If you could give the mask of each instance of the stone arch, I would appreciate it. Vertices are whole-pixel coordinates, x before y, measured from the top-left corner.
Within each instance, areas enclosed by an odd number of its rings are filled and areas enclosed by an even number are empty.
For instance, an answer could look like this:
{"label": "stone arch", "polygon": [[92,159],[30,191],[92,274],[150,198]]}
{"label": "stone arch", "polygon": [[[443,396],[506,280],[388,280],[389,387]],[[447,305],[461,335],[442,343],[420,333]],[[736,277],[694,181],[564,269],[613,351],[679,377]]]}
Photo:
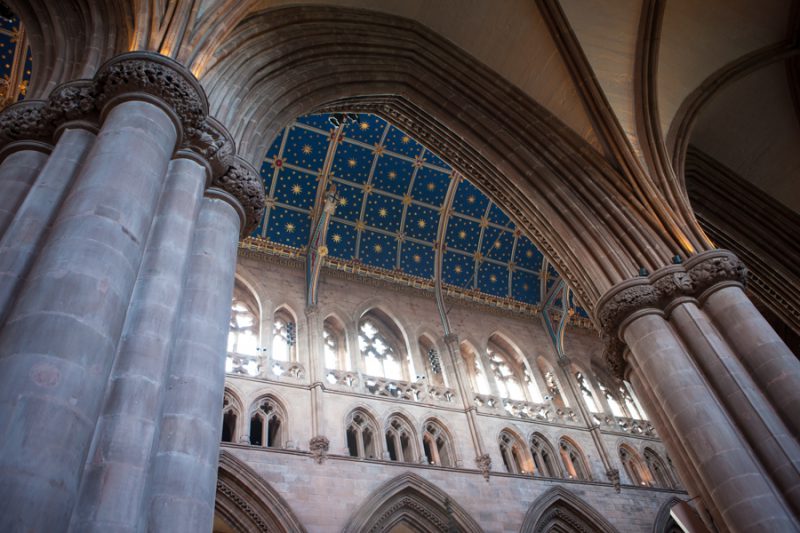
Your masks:
{"label": "stone arch", "polygon": [[557,486],[550,489],[543,494],[532,504],[527,512],[520,531],[522,533],[557,533],[563,531],[579,533],[617,533],[617,529],[613,526],[596,510],[570,491],[562,487]]}
{"label": "stone arch", "polygon": [[389,531],[398,524],[405,524],[423,533],[447,532],[451,526],[455,526],[464,533],[478,533],[483,531],[465,510],[434,484],[413,473],[406,472],[388,481],[376,489],[371,497],[367,499],[352,516],[344,528],[342,533],[373,533]]}
{"label": "stone arch", "polygon": [[224,449],[220,454],[216,493],[215,516],[236,530],[244,533],[271,532],[301,533],[306,531],[295,515],[286,501],[264,480],[246,464]]}
{"label": "stone arch", "polygon": [[[709,247],[692,216],[687,219],[660,200],[637,196],[637,190],[593,148],[539,104],[460,49],[426,27],[409,19],[363,10],[316,6],[269,8],[246,17],[220,48],[202,79],[218,119],[230,125],[242,153],[250,160],[258,162],[281,127],[297,116],[316,110],[345,110],[377,113],[404,129],[470,179],[502,207],[565,276],[583,306],[591,311],[600,295],[613,285],[637,274],[640,266],[652,271],[669,262],[676,253],[692,253]],[[346,67],[349,73],[345,84],[335,76]],[[466,75],[472,83],[462,83]]]}
{"label": "stone arch", "polygon": [[675,522],[670,513],[672,507],[683,501],[680,498],[672,497],[661,505],[655,519],[653,527],[653,533],[674,533],[681,530]]}
{"label": "stone arch", "polygon": [[243,435],[242,429],[244,415],[245,413],[241,397],[234,388],[226,384],[224,391],[222,411],[223,417],[221,441],[234,443],[239,441]]}
{"label": "stone arch", "polygon": [[[290,423],[285,404],[278,396],[272,393],[260,394],[252,403],[247,412],[248,435],[250,440],[250,444],[278,448],[286,447],[290,440]],[[253,421],[257,419],[255,428],[261,427],[261,435],[255,435]],[[270,442],[266,441],[267,436],[274,440]]]}
{"label": "stone arch", "polygon": [[[437,441],[437,452],[440,458],[440,465],[444,466],[455,467],[460,464],[459,456],[456,445],[456,441],[448,425],[440,418],[434,415],[427,416],[421,427],[421,438],[423,445],[423,452],[425,452],[425,441],[426,437],[434,437],[437,430],[444,441],[444,452],[441,446]],[[428,430],[429,425],[432,426],[433,431]],[[443,452],[448,455],[443,457]]]}
{"label": "stone arch", "polygon": [[[405,379],[413,381],[417,368],[413,359],[411,345],[407,330],[393,313],[387,312],[382,306],[373,306],[361,313],[358,322],[358,334],[361,335],[364,322],[368,320],[374,323],[380,335],[395,353],[395,359]],[[358,356],[365,359],[361,352]]]}

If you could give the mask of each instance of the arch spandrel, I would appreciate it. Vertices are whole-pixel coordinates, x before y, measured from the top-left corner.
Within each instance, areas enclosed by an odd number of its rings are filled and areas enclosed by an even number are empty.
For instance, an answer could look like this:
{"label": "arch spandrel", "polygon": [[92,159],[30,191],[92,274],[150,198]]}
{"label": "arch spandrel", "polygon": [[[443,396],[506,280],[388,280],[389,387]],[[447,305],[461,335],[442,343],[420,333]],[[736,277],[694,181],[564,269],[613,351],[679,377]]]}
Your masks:
{"label": "arch spandrel", "polygon": [[520,533],[545,533],[567,531],[579,533],[617,533],[617,529],[611,524],[595,509],[567,489],[557,486],[548,490],[532,503],[525,516]]}

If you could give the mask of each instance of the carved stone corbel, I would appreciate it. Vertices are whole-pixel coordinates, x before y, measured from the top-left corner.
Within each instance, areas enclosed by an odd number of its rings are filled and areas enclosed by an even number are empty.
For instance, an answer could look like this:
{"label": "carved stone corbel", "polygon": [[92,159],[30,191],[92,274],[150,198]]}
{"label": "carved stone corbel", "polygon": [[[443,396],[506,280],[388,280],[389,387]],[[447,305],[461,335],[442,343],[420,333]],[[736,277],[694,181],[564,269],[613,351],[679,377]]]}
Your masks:
{"label": "carved stone corbel", "polygon": [[330,442],[328,438],[319,434],[318,436],[312,437],[309,442],[309,449],[312,457],[318,464],[322,464],[325,460],[330,446]]}

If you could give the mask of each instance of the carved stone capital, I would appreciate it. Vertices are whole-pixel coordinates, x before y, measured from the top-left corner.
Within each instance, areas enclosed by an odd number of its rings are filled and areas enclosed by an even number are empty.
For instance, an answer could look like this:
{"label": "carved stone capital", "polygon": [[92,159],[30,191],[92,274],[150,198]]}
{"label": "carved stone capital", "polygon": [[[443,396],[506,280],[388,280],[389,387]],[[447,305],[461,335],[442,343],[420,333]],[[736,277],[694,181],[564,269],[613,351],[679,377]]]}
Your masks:
{"label": "carved stone capital", "polygon": [[242,232],[243,235],[249,235],[258,225],[262,217],[265,206],[264,202],[265,198],[263,183],[258,174],[248,163],[237,157],[226,173],[218,177],[213,181],[212,186],[220,189],[228,193],[237,199],[243,208],[245,215]]}
{"label": "carved stone capital", "polygon": [[178,63],[164,56],[148,52],[134,52],[116,56],[101,66],[95,78],[98,105],[101,109],[111,101],[120,98],[134,99],[139,95],[147,95],[174,112],[183,130],[183,135],[188,138],[194,136],[205,120],[208,112],[207,99],[201,86],[191,73]]}
{"label": "carved stone capital", "polygon": [[483,454],[475,458],[476,465],[482,473],[487,483],[489,480],[492,462],[489,454]]}
{"label": "carved stone capital", "polygon": [[11,105],[0,113],[0,134],[5,141],[32,140],[51,143],[54,125],[48,121],[45,110],[47,102],[37,100],[28,100]]}
{"label": "carved stone capital", "polygon": [[222,176],[234,162],[235,150],[235,144],[230,134],[224,126],[212,117],[207,117],[194,131],[193,135],[187,136],[182,147],[190,150],[198,154],[209,163],[214,177]]}
{"label": "carved stone capital", "polygon": [[319,434],[318,436],[312,437],[309,442],[309,449],[312,456],[318,464],[322,464],[326,458],[330,446],[330,442],[328,438]]}
{"label": "carved stone capital", "polygon": [[56,127],[71,121],[84,121],[96,124],[98,120],[98,112],[95,85],[92,80],[77,80],[60,86],[53,90],[48,99],[44,112],[46,119]]}
{"label": "carved stone capital", "polygon": [[621,489],[620,484],[620,473],[618,469],[614,468],[609,468],[606,472],[607,477],[614,487],[616,493],[620,493]]}
{"label": "carved stone capital", "polygon": [[726,283],[737,283],[742,285],[746,282],[747,271],[743,263],[731,252],[724,250],[714,250],[695,255],[683,265],[670,265],[659,270],[647,277],[636,278],[622,283],[613,288],[600,299],[597,305],[597,317],[601,327],[603,339],[606,345],[605,358],[610,369],[620,380],[624,377],[625,364],[623,353],[625,345],[621,338],[620,328],[634,313],[649,309],[663,313],[678,297],[697,298],[716,286]]}

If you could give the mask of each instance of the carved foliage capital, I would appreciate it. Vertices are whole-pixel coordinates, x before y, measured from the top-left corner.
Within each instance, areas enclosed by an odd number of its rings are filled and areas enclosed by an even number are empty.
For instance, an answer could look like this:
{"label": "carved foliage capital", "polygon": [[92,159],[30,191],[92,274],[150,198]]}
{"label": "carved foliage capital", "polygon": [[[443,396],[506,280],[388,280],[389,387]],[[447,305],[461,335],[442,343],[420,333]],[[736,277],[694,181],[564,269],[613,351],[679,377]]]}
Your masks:
{"label": "carved foliage capital", "polygon": [[184,136],[191,137],[196,134],[195,130],[200,127],[207,115],[207,103],[204,92],[192,74],[177,63],[157,54],[138,52],[118,56],[101,67],[95,78],[98,101],[101,107],[112,98],[130,93],[144,93],[159,99],[175,112],[184,129]]}
{"label": "carved foliage capital", "polygon": [[47,120],[56,125],[60,125],[67,121],[78,120],[88,120],[95,121],[97,113],[97,102],[95,86],[91,80],[81,80],[58,86],[49,96],[44,112]]}
{"label": "carved foliage capital", "polygon": [[218,177],[213,181],[212,186],[219,188],[235,197],[243,207],[246,218],[242,234],[246,235],[250,234],[260,222],[265,206],[265,195],[263,183],[255,170],[248,164],[237,158],[225,174]]}
{"label": "carved foliage capital", "polygon": [[8,107],[0,114],[0,132],[5,139],[10,141],[23,140],[38,140],[50,143],[54,127],[48,120],[45,112],[46,102],[42,101],[24,101]]}
{"label": "carved foliage capital", "polygon": [[234,142],[226,129],[212,117],[208,117],[194,130],[192,135],[186,137],[183,147],[193,151],[203,157],[210,165],[214,176],[218,176],[226,172],[229,167],[234,163],[235,149]]}

